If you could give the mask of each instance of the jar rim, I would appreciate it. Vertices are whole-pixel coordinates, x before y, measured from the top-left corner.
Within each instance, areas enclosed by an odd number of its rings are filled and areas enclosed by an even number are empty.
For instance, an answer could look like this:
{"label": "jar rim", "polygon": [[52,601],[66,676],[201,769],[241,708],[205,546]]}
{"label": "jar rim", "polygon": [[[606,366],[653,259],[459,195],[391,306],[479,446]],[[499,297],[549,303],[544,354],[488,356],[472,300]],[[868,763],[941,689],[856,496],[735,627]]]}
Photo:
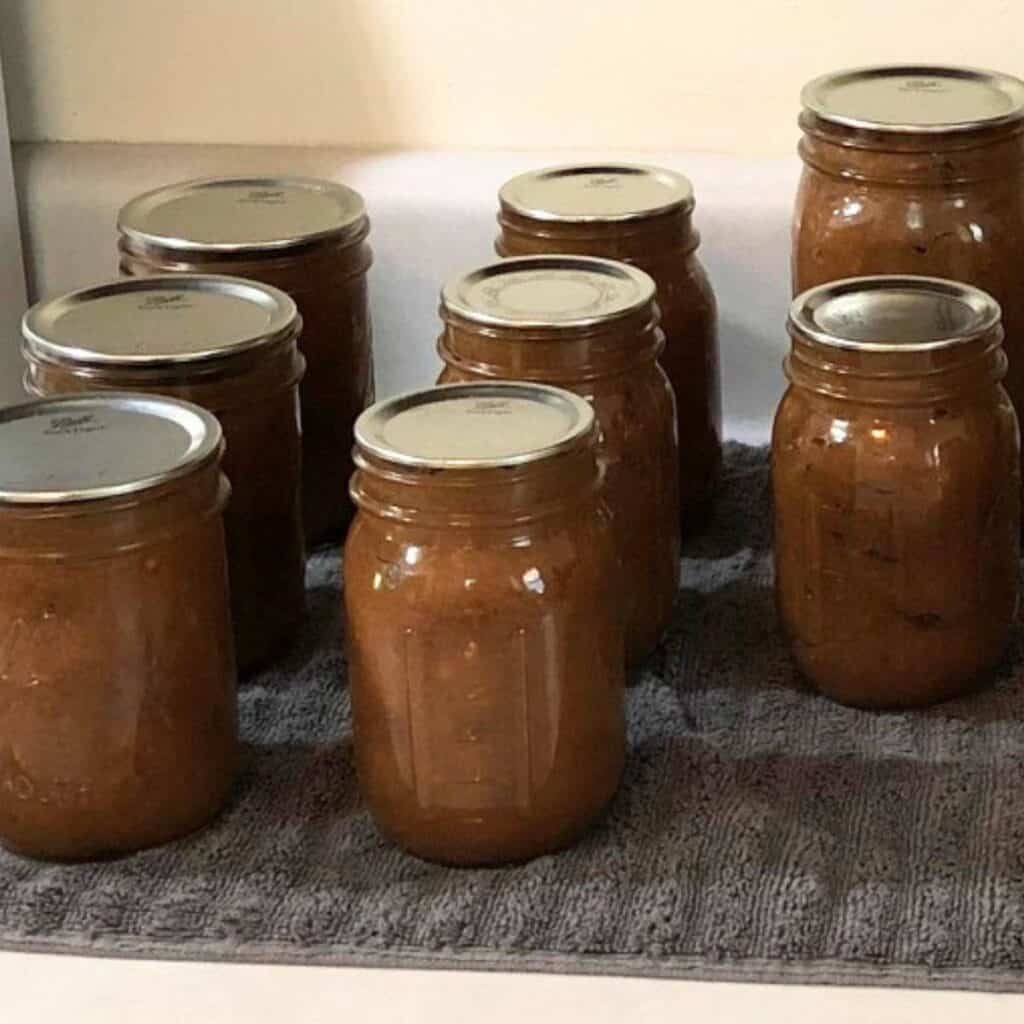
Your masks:
{"label": "jar rim", "polygon": [[950,348],[982,338],[998,328],[1001,318],[1000,306],[992,296],[980,289],[964,283],[940,278],[909,275],[875,275],[842,279],[808,289],[794,299],[789,309],[788,324],[792,331],[822,345],[854,351],[885,353],[924,352]]}
{"label": "jar rim", "polygon": [[[168,273],[125,278],[87,287],[35,304],[22,316],[21,329],[25,352],[63,366],[142,368],[185,367],[224,362],[299,335],[301,320],[294,300],[280,289],[247,279],[225,275]],[[153,317],[173,317],[169,341],[154,330],[166,322]],[[203,303],[202,315],[190,313],[189,301]],[[194,316],[208,331],[185,322]],[[210,336],[220,334],[219,342]]]}
{"label": "jar rim", "polygon": [[[694,191],[690,179],[675,171],[651,165],[620,162],[581,162],[550,166],[520,174],[506,181],[499,190],[499,202],[505,210],[528,219],[553,223],[584,224],[627,222],[652,218],[674,211],[687,212],[694,208]],[[580,201],[585,182],[599,181],[608,182],[608,188],[591,187],[587,195],[591,202]],[[576,187],[564,188],[566,182]]]}
{"label": "jar rim", "polygon": [[356,448],[387,463],[410,468],[440,470],[501,469],[542,461],[574,448],[593,432],[595,417],[589,402],[569,391],[543,384],[502,381],[447,384],[405,393],[377,403],[359,415],[354,428]]}
{"label": "jar rim", "polygon": [[[220,457],[223,445],[222,429],[215,415],[191,403],[165,396],[113,391],[60,396],[25,402],[0,411],[0,506],[62,505],[97,501],[144,492],[185,476]],[[46,447],[52,448],[52,457],[48,458]]]}
{"label": "jar rim", "polygon": [[[133,242],[179,251],[231,254],[277,252],[328,239],[355,239],[363,235],[368,224],[364,197],[349,187],[333,181],[297,176],[229,176],[192,179],[154,189],[136,196],[120,209],[116,223],[119,234]],[[165,223],[159,212],[174,203],[180,208],[198,196],[214,203],[234,190],[245,193],[234,204],[246,203],[243,212],[224,207],[220,218],[210,218],[210,209],[200,209],[192,222],[183,219],[173,228],[173,217]],[[262,197],[267,206],[275,209],[275,216],[265,226],[262,237],[255,236],[252,210]],[[298,206],[289,211],[292,221],[280,212],[280,196],[289,192]],[[219,225],[219,233],[213,233],[214,225]]]}
{"label": "jar rim", "polygon": [[[804,109],[827,122],[849,128],[884,133],[915,134],[936,134],[973,131],[1024,120],[1024,81],[1008,74],[970,67],[921,63],[863,66],[830,72],[808,82],[801,90],[801,103]],[[933,113],[923,113],[931,101]]]}

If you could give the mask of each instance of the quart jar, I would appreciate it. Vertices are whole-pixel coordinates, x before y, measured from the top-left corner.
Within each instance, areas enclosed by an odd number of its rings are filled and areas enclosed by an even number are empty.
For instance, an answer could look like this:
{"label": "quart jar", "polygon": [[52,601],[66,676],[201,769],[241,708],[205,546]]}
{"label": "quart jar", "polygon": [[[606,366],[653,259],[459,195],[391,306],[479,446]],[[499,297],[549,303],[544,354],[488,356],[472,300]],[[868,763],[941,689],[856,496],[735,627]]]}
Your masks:
{"label": "quart jar", "polygon": [[227,442],[224,468],[233,489],[225,518],[238,665],[245,674],[263,665],[293,642],[303,619],[305,559],[301,515],[301,446],[298,419],[298,386],[304,362],[295,345],[302,325],[293,301],[280,290],[237,278],[195,275],[162,275],[132,280],[122,280],[77,291],[33,307],[23,319],[23,351],[27,362],[26,391],[41,396],[96,390],[125,390],[163,394],[194,402],[218,416]]}
{"label": "quart jar", "polygon": [[834,73],[809,83],[803,92],[801,157],[805,163],[794,216],[792,262],[794,294],[826,281],[868,274],[917,274],[960,280],[988,291],[1001,304],[1009,365],[1005,385],[1018,411],[1024,406],[1024,291],[1018,282],[1024,259],[1024,83],[1010,76],[961,68],[895,66]]}
{"label": "quart jar", "polygon": [[229,488],[219,469],[222,431],[214,417],[192,405],[156,397],[110,394],[76,396],[30,403],[0,410],[0,842],[15,852],[42,859],[82,859],[129,852],[183,836],[209,821],[225,803],[235,774],[237,754],[236,687],[221,514]]}
{"label": "quart jar", "polygon": [[361,790],[380,829],[412,854],[461,866],[522,861],[569,845],[599,817],[618,786],[624,759],[623,641],[612,534],[600,493],[593,412],[586,402],[559,389],[510,383],[483,383],[436,388],[381,402],[362,415],[356,426],[356,464],[351,490],[359,509],[345,548],[345,601],[355,752]]}
{"label": "quart jar", "polygon": [[923,706],[981,685],[1006,648],[1017,605],[1020,512],[1018,419],[1000,382],[1006,368],[998,306],[990,296],[970,286],[938,279],[891,276],[846,280],[808,290],[796,299],[789,314],[792,349],[785,365],[790,384],[775,418],[772,452],[775,517],[776,588],[781,619],[799,668],[819,690],[839,701],[860,706]]}
{"label": "quart jar", "polygon": [[677,438],[672,389],[656,359],[664,343],[654,299],[655,283],[645,272],[625,264],[590,257],[539,256],[507,259],[451,280],[442,290],[441,313],[444,325],[438,348],[445,365],[440,382],[510,379],[544,383],[569,389],[593,403],[599,424],[598,456],[605,470],[603,495],[611,510],[621,568],[620,592],[625,604],[627,661],[635,664],[651,653],[670,620],[678,583],[680,545]]}
{"label": "quart jar", "polygon": [[694,196],[691,183],[682,175],[660,168],[625,164],[575,164],[529,172],[509,180],[500,190],[499,236],[495,247],[501,256],[572,253],[609,258],[637,266],[655,279],[661,327],[666,337],[659,360],[675,392],[678,435],[680,509],[684,531],[706,520],[721,463],[721,399],[716,304],[712,287],[697,254],[700,236],[692,223]]}
{"label": "quart jar", "polygon": [[136,197],[121,210],[118,221],[121,272],[132,276],[168,272],[227,274],[252,279],[281,289],[293,298],[304,321],[300,347],[309,368],[301,384],[303,443],[303,506],[307,543],[317,543],[342,534],[352,515],[346,486],[351,473],[352,427],[357,416],[373,399],[373,366],[366,276],[373,257],[367,241],[369,224],[362,196],[343,185],[318,179],[290,178],[219,178],[174,184]]}

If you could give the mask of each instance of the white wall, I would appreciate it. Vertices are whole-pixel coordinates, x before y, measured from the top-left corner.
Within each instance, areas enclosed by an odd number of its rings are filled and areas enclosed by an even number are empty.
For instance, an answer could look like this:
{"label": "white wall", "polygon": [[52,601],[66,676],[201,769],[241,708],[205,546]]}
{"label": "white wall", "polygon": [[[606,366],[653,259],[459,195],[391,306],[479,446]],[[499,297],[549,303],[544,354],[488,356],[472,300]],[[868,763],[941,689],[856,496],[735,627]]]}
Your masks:
{"label": "white wall", "polygon": [[0,41],[5,61],[13,136],[20,140],[186,141],[399,146],[665,148],[763,154],[789,152],[794,144],[798,89],[804,80],[822,71],[858,63],[912,59],[968,63],[1024,74],[1024,4],[1017,0],[701,0],[219,0],[0,0]]}

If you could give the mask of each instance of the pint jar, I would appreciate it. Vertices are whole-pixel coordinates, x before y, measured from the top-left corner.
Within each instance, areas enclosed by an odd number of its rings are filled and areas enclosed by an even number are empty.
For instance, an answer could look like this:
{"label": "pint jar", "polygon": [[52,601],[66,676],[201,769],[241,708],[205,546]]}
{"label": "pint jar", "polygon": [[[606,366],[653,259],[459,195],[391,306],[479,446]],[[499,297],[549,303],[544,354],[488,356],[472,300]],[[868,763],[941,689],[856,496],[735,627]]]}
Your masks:
{"label": "pint jar", "polygon": [[237,278],[196,275],[164,275],[114,282],[77,291],[33,307],[23,319],[23,350],[27,362],[26,389],[37,396],[96,390],[127,390],[163,394],[195,402],[219,417],[227,444],[223,468],[233,488],[225,519],[238,664],[241,672],[252,672],[286,649],[296,636],[303,619],[305,562],[301,512],[301,457],[297,391],[304,364],[295,344],[302,324],[292,300],[278,289]]}
{"label": "pint jar", "polygon": [[356,760],[361,788],[378,827],[402,847],[424,858],[452,864],[495,864],[525,860],[574,842],[599,816],[617,788],[624,760],[623,626],[615,589],[615,555],[607,511],[601,502],[593,411],[585,401],[560,389],[512,383],[449,385],[385,401],[366,411],[356,424],[356,465],[351,491],[359,510],[346,544],[344,586]]}
{"label": "pint jar", "polygon": [[166,272],[226,274],[256,280],[281,289],[294,299],[304,322],[299,346],[309,368],[301,384],[303,435],[303,509],[307,542],[316,543],[342,534],[352,516],[346,487],[351,471],[352,427],[357,416],[373,399],[373,368],[366,280],[372,257],[367,241],[369,223],[362,197],[350,188],[330,181],[290,177],[282,178],[218,178],[174,184],[136,197],[121,210],[118,220],[121,272],[133,276]]}
{"label": "pint jar", "polygon": [[977,288],[938,279],[893,276],[844,280],[808,290],[795,300],[790,315],[792,348],[785,365],[790,384],[776,415],[772,445],[777,599],[782,622],[798,666],[818,689],[841,702],[863,706],[923,706],[981,685],[1006,648],[1017,605],[1020,512],[1017,419],[1000,381],[1006,368],[997,303]]}
{"label": "pint jar", "polygon": [[645,272],[622,263],[589,257],[541,256],[507,259],[453,279],[444,287],[441,299],[442,332],[438,350],[445,364],[441,382],[512,379],[565,387],[592,402],[598,421],[598,456],[604,467],[603,495],[611,511],[620,563],[620,589],[625,608],[627,660],[635,664],[651,653],[670,620],[678,583],[680,543],[677,440],[672,388],[656,359],[664,343],[654,299],[655,283]]}
{"label": "pint jar", "polygon": [[220,472],[221,430],[215,418],[195,406],[158,397],[109,393],[46,400],[0,410],[0,841],[13,851],[36,858],[65,860],[120,854],[180,837],[209,821],[226,801],[236,768],[237,728],[235,674],[221,515],[229,488]]}
{"label": "pint jar", "polygon": [[574,253],[620,260],[645,270],[656,282],[660,322],[666,342],[658,358],[674,390],[678,428],[678,466],[681,516],[684,530],[697,526],[707,517],[721,463],[721,396],[715,295],[697,253],[700,237],[692,222],[694,191],[688,178],[667,169],[637,165],[600,163],[558,166],[522,174],[508,181],[500,190],[499,236],[495,247],[501,256]]}

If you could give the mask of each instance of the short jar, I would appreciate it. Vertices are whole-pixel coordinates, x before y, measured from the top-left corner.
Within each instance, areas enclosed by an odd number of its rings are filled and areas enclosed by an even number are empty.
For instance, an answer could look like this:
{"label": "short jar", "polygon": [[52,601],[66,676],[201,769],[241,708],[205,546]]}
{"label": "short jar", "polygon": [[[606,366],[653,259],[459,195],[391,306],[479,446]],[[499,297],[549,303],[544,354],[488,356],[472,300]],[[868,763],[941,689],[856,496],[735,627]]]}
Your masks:
{"label": "short jar", "polygon": [[303,475],[303,513],[308,544],[342,536],[352,514],[346,486],[351,473],[352,427],[357,416],[374,399],[373,364],[366,277],[373,257],[367,241],[369,223],[362,197],[350,188],[326,180],[286,177],[282,178],[216,178],[174,184],[141,195],[121,209],[118,221],[121,272],[133,276],[160,273],[207,273],[239,276],[277,287],[294,298],[304,322],[299,346],[309,368],[301,384],[304,462]]}
{"label": "short jar", "polygon": [[658,358],[675,392],[678,431],[678,466],[681,516],[684,531],[699,526],[708,516],[721,462],[721,394],[715,294],[697,253],[701,237],[693,225],[694,191],[689,179],[671,170],[641,165],[600,163],[565,165],[524,173],[506,182],[500,190],[499,235],[495,246],[500,256],[571,253],[615,259],[641,268],[655,280],[665,346]]}
{"label": "short jar", "polygon": [[112,393],[45,400],[0,410],[0,773],[0,841],[12,851],[38,859],[75,860],[125,853],[181,837],[211,820],[229,796],[237,761],[236,684],[221,515],[229,488],[220,472],[221,430],[215,418],[197,407],[163,398]]}
{"label": "short jar", "polygon": [[793,221],[792,268],[794,294],[829,281],[862,275],[905,274],[933,276],[962,281],[988,291],[1001,305],[1009,370],[1004,384],[1017,409],[1024,408],[1024,291],[1018,282],[1024,259],[1024,82],[1007,75],[955,67],[883,66],[834,73],[812,81],[803,89],[800,152],[804,165]]}
{"label": "short jar", "polygon": [[572,843],[600,816],[617,788],[624,763],[623,626],[614,598],[616,566],[608,512],[601,502],[593,412],[586,402],[560,389],[518,384],[484,383],[443,387],[394,398],[370,408],[357,423],[353,498],[360,508],[346,543],[344,585],[356,761],[362,791],[379,828],[408,851],[427,859],[460,866],[521,862]]}
{"label": "short jar", "polygon": [[227,442],[224,467],[233,491],[225,518],[238,665],[241,672],[250,673],[284,651],[295,638],[303,620],[305,559],[301,510],[301,444],[298,417],[298,387],[304,364],[296,346],[302,323],[292,300],[279,290],[247,280],[203,275],[163,275],[114,282],[77,291],[32,307],[23,320],[23,351],[27,362],[26,391],[41,396],[100,390],[125,390],[166,395],[194,402],[218,416]]}
{"label": "short jar", "polygon": [[442,290],[441,313],[444,325],[438,348],[445,365],[440,382],[511,379],[565,387],[592,403],[599,423],[598,456],[604,468],[603,495],[611,511],[620,563],[621,593],[625,606],[627,660],[634,665],[652,652],[670,621],[678,584],[680,544],[677,435],[672,389],[657,359],[663,345],[652,278],[633,266],[592,257],[539,256],[507,259],[451,280]]}
{"label": "short jar", "polygon": [[1000,382],[1006,367],[997,302],[976,288],[940,279],[891,276],[844,280],[812,289],[795,299],[788,319],[793,345],[785,365],[790,384],[775,418],[772,451],[775,521],[776,589],[781,620],[799,668],[820,691],[843,703],[872,707],[927,705],[981,686],[1004,652],[1017,609],[1020,511],[1018,426],[1014,410]]}

